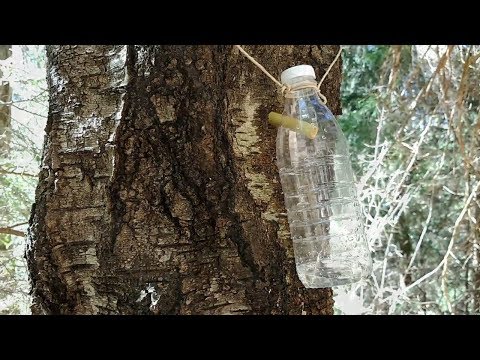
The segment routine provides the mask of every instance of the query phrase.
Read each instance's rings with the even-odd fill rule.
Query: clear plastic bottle
[[[297,122],[294,130],[280,125],[277,135],[277,161],[288,217],[298,276],[306,288],[324,288],[356,282],[370,274],[371,270],[371,258],[364,233],[363,218],[357,196],[349,154],[347,141],[331,111],[324,105],[314,87],[291,91],[286,97],[285,109],[282,118]],[[295,89],[307,85],[316,85],[314,69],[308,65],[300,65],[285,70],[281,76],[282,83]]]

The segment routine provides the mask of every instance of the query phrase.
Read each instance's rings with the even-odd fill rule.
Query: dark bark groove
[[[297,278],[281,190],[275,163],[275,130],[266,123],[268,111],[283,109],[276,86],[231,46],[51,46],[48,50],[48,70],[51,101],[42,170],[29,230],[27,255],[34,299],[33,313],[91,314],[332,314],[332,290],[306,290]],[[311,63],[320,73],[326,69],[338,50],[338,46],[247,46],[248,50],[274,74],[298,63]],[[324,91],[334,112],[339,113],[340,64],[336,64],[325,83]]]

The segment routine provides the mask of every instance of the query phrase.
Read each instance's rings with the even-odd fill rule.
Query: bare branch
[[[15,175],[31,177],[38,178],[38,173],[37,175],[23,172],[19,172],[6,170],[0,169],[0,174],[6,174]]]
[[[18,223],[10,226],[6,226],[5,228],[12,229],[16,227],[28,224],[28,221],[20,223]]]
[[[461,222],[467,211],[469,206],[477,191],[480,187],[480,180],[470,194],[461,212],[457,218],[455,222],[454,228],[452,234],[446,253],[441,262],[431,271],[420,278],[398,293],[392,295],[382,301],[385,302],[395,297],[397,298],[392,305],[392,308],[396,303],[398,298],[414,287],[418,285],[436,273],[446,263],[447,259],[450,254]]]
[[[19,107],[13,104],[11,104],[11,106],[19,110],[23,111],[32,115],[37,116],[44,118],[47,118],[47,116],[33,112],[29,110]]]
[[[48,91],[47,89],[43,89],[41,92],[34,96],[28,99],[22,100],[18,100],[14,101],[4,102],[1,100],[0,99],[0,104],[3,105],[13,105],[11,104],[26,102],[33,101],[44,94],[44,93]]]
[[[434,194],[432,190],[432,192],[431,199],[427,218],[421,234],[418,241],[411,259],[404,274],[404,280],[405,278],[414,262],[414,261],[423,241],[425,235],[427,231],[432,215],[433,202]]]
[[[10,228],[0,227],[0,234],[5,234],[17,236],[24,237],[25,235],[26,234],[22,231],[16,230]]]

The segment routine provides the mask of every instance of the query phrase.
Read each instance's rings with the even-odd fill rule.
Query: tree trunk
[[[27,254],[33,297],[32,313],[70,314],[332,314],[333,301],[331,289],[304,289],[296,274],[292,247],[275,160],[276,130],[267,124],[269,111],[281,111],[283,102],[276,86],[232,46],[51,46],[47,47],[50,105],[40,180],[30,221]],[[338,51],[338,46],[247,46],[248,50],[275,75],[290,66],[303,63],[312,64],[321,76]],[[333,112],[338,113],[341,66],[337,62],[323,87]]]
[[[12,99],[12,90],[8,81],[1,79],[3,75],[1,70],[0,72],[0,157],[6,157],[9,151],[9,146],[11,134],[10,135],[11,119],[11,108],[10,103]],[[0,45],[0,60],[5,60],[11,56],[11,45]]]

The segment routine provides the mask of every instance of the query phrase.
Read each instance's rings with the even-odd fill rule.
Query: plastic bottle
[[[281,76],[282,84],[290,86],[292,90],[286,95],[284,114],[269,113],[269,121],[278,126],[276,149],[279,172],[284,195],[298,276],[306,288],[324,288],[356,282],[370,274],[372,265],[363,225],[363,218],[357,195],[349,154],[347,141],[331,111],[323,104],[315,88],[316,83],[314,69],[308,65],[300,65],[285,70]]]

